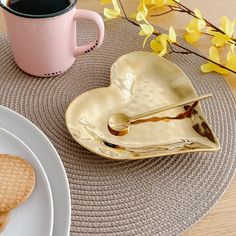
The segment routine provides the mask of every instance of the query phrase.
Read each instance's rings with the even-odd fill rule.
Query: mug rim
[[[24,17],[24,18],[41,19],[55,17],[63,14],[69,11],[76,6],[78,0],[73,0],[73,1],[69,6],[62,10],[54,13],[38,15],[27,14],[15,11],[3,4],[1,0],[0,1],[0,6],[5,10],[17,16]]]

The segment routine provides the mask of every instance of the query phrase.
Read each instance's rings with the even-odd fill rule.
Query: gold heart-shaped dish
[[[111,69],[111,84],[109,87],[90,90],[79,96],[70,104],[66,112],[66,125],[73,138],[81,145],[92,152],[104,157],[120,160],[128,159],[132,160],[190,152],[209,151],[215,151],[219,150],[219,143],[214,133],[210,127],[199,104],[193,111],[191,117],[180,120],[173,120],[157,122],[148,122],[132,126],[129,133],[125,136],[114,136],[109,132],[107,124],[110,115],[114,113],[121,112],[131,116],[160,107],[196,97],[196,93],[190,81],[183,71],[174,64],[167,60],[152,53],[139,51],[130,53],[122,56],[114,63]],[[160,113],[158,116],[175,116],[186,111],[187,107],[182,107]]]

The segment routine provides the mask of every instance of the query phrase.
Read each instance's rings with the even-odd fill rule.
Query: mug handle
[[[101,45],[104,38],[104,33],[105,29],[103,20],[101,16],[97,13],[92,11],[80,9],[76,9],[74,20],[85,19],[92,21],[96,24],[97,31],[96,34],[96,40],[93,42],[89,43],[89,44],[77,47],[76,48],[74,55],[76,57],[82,54],[87,53],[96,49]]]

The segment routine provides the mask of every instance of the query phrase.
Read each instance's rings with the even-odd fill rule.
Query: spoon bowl
[[[111,134],[118,136],[122,136],[127,134],[129,131],[129,130],[131,123],[131,117],[123,113],[116,113],[111,116],[110,117],[108,121],[108,128]]]

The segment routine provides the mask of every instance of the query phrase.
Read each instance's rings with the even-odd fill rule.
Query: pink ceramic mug
[[[22,70],[32,75],[47,77],[57,75],[64,72],[72,66],[76,57],[82,54],[87,53],[96,49],[101,45],[104,37],[104,24],[100,15],[92,11],[79,9],[76,9],[77,0],[70,0],[70,5],[61,11],[45,15],[33,15],[17,12],[8,7],[7,2],[9,0],[0,0],[0,4],[3,10],[11,46],[15,61]],[[76,44],[76,20],[80,19],[87,19],[92,21],[97,25],[96,40],[86,45],[77,47]]]

